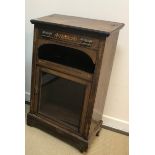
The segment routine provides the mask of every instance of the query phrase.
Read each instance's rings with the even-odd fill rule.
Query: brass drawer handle
[[[82,38],[79,40],[81,41],[80,45],[90,47],[92,46],[93,41],[88,39]]]

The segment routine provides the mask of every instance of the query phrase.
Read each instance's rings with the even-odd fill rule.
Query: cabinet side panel
[[[34,92],[35,82],[35,72],[36,68],[35,70],[36,66],[36,44],[38,32],[38,28],[34,25],[34,29],[33,44],[33,49],[32,58],[32,62],[31,77],[31,90],[30,105],[30,112],[33,113],[35,112],[35,101],[34,100],[35,96]]]
[[[95,133],[98,127],[98,124],[101,124],[103,111],[106,97],[109,83],[110,79],[110,76],[112,68],[114,58],[116,49],[117,42],[119,31],[117,31],[113,33],[108,37],[106,38],[105,47],[103,53],[102,63],[99,77],[98,86],[96,94],[94,106],[93,111],[91,124],[89,132],[89,137],[94,131]]]

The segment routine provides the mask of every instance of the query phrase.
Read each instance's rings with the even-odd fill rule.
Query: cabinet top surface
[[[45,16],[40,18],[34,19],[31,20],[31,23],[36,24],[56,25],[60,25],[59,26],[72,28],[90,31],[94,32],[101,33],[108,35],[112,32],[116,30],[117,30],[121,29],[124,25],[123,23],[119,23],[115,22],[100,20],[92,19],[77,17],[64,15],[54,14],[53,15]]]

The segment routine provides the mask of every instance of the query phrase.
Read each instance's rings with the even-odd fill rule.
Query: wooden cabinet
[[[86,151],[93,138],[100,133],[102,122],[102,115],[110,77],[119,31],[125,24],[120,23],[97,20],[68,16],[54,14],[52,15],[32,20],[31,21],[34,26],[33,54],[32,69],[31,94],[31,102],[30,111],[27,116],[27,123],[28,125],[40,128],[74,145],[82,151]]]

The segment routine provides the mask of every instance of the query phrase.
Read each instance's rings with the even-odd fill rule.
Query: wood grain
[[[125,24],[121,23],[107,21],[92,19],[78,17],[70,16],[61,15],[57,14],[52,14],[54,15],[51,15],[39,18],[31,21],[33,24],[42,23],[53,25],[56,25],[54,24],[61,26],[65,28],[66,27],[70,27],[75,29],[79,29],[91,31],[92,32],[103,33],[107,35],[108,35],[114,31],[117,30],[121,29],[124,25]]]

